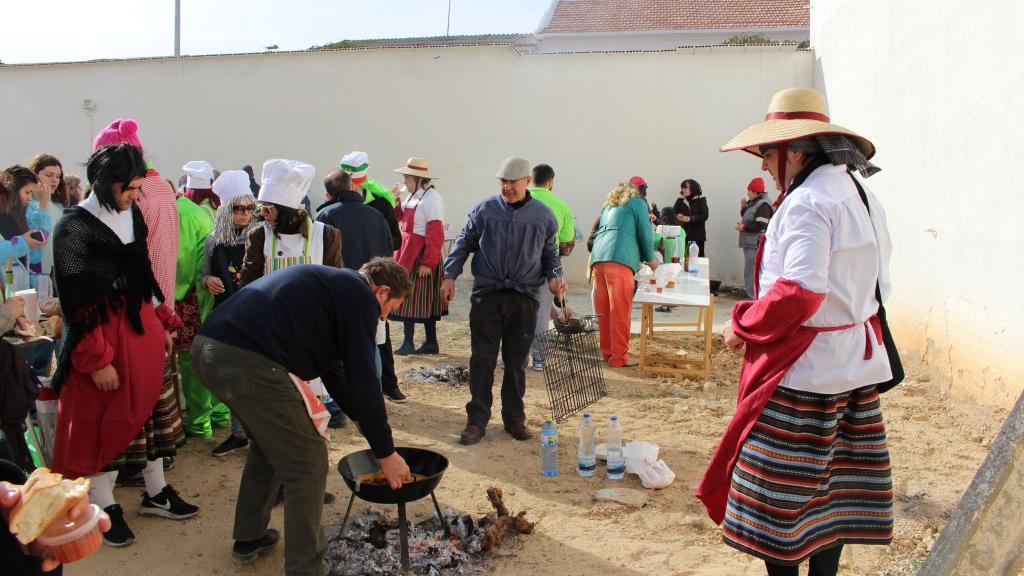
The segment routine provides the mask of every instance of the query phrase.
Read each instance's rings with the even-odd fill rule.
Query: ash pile
[[[468,367],[456,366],[430,367],[422,366],[408,370],[401,375],[402,380],[412,380],[426,383],[453,386],[457,386],[468,385],[469,379],[469,371]]]
[[[449,528],[451,537],[446,537],[439,519],[435,516],[418,523],[409,523],[409,552],[411,573],[429,576],[472,576],[491,573],[486,564],[488,552],[511,536],[532,533],[535,524],[525,519],[525,510],[513,516],[504,505],[500,489],[491,487],[486,493],[496,511],[474,520],[471,516],[446,507],[442,515]],[[398,521],[373,508],[367,508],[361,518],[349,522],[344,531],[330,540],[326,557],[330,569],[329,576],[368,575],[404,575],[401,564]]]

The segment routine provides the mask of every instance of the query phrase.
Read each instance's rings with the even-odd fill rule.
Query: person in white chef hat
[[[302,202],[308,191],[315,174],[315,167],[300,161],[283,159],[271,159],[264,163],[257,208],[263,224],[250,232],[241,271],[240,288],[261,277],[281,269],[301,264],[319,264],[339,268],[343,267],[340,232],[332,226],[319,222],[314,222],[302,207]]]
[[[186,174],[186,181],[184,195],[198,205],[208,210],[211,221],[220,205],[220,200],[212,189],[215,178],[215,170],[208,162],[200,160],[188,161],[182,168]]]

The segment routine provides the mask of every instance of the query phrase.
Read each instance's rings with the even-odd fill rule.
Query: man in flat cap
[[[512,157],[502,162],[496,175],[500,182],[500,194],[489,197],[475,206],[468,215],[468,220],[445,263],[441,296],[450,302],[455,292],[455,280],[462,272],[466,259],[473,253],[472,271],[474,278],[470,315],[471,347],[470,372],[471,399],[467,405],[467,424],[459,440],[464,445],[476,444],[484,437],[491,412],[493,380],[499,346],[505,366],[501,395],[504,430],[517,440],[528,440],[532,436],[525,424],[524,398],[525,392],[525,363],[532,343],[539,304],[538,295],[544,282],[557,297],[564,293],[565,285],[555,272],[560,266],[557,243],[558,224],[551,210],[530,196],[531,168],[528,160]]]

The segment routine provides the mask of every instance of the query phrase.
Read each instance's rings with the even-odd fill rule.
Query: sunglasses
[[[247,213],[251,213],[255,211],[255,206],[251,204],[247,205],[236,205],[231,208],[232,212],[240,214]]]

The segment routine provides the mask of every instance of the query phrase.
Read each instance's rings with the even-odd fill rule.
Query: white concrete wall
[[[389,186],[398,180],[390,171],[413,155],[426,157],[441,178],[438,182],[453,227],[461,228],[469,207],[499,188],[493,174],[502,159],[513,154],[553,165],[557,173],[556,188],[575,210],[581,228],[589,230],[609,189],[639,173],[650,183],[650,199],[669,206],[677,196],[679,182],[690,177],[702,183],[710,203],[709,248],[715,276],[734,285],[742,285],[742,258],[733,228],[746,183],[760,172],[757,160],[742,154],[720,154],[717,148],[738,131],[762,117],[765,104],[776,89],[813,82],[813,55],[788,48],[714,48],[671,53],[522,56],[506,46],[272,54],[0,68],[0,99],[5,137],[0,140],[0,163],[23,161],[40,150],[58,155],[70,173],[87,158],[94,133],[116,117],[137,118],[146,154],[166,177],[176,181],[185,160],[206,159],[222,170],[249,163],[258,168],[267,157],[297,158],[315,165],[319,173],[311,195],[315,202],[323,196],[321,179],[352,148],[369,152],[372,176]],[[587,258],[584,246],[566,262],[569,279],[581,283]],[[89,98],[98,106],[92,115],[82,109],[82,100]]]
[[[1024,170],[1024,73],[1020,53],[1020,23],[1024,21],[1024,4],[1017,2],[972,2],[965,0],[870,0],[811,1],[812,42],[817,58],[816,86],[827,93],[833,121],[870,137],[879,149],[875,161],[884,170],[868,181],[886,205],[895,247],[893,300],[888,308],[895,335],[911,363],[924,362],[940,384],[1009,407],[1024,388],[1024,308],[1020,181]]]

